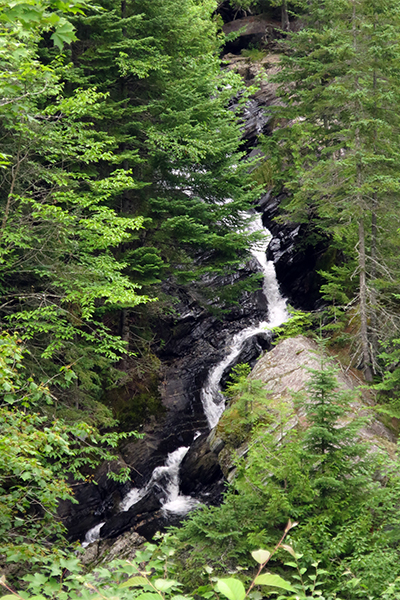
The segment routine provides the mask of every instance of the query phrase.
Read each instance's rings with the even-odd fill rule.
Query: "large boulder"
[[[257,379],[264,382],[268,400],[267,411],[274,411],[285,406],[288,416],[283,432],[304,423],[304,414],[295,408],[292,394],[301,392],[306,393],[306,385],[310,378],[310,373],[308,369],[321,369],[321,349],[316,342],[303,336],[282,340],[273,350],[265,354],[257,362],[250,375],[251,379]],[[356,394],[349,413],[346,417],[346,421],[360,415],[368,417],[368,422],[360,431],[360,437],[370,443],[372,449],[382,447],[394,453],[396,446],[396,436],[376,418],[370,407],[374,404],[374,396],[366,390],[360,390]],[[233,479],[235,471],[235,461],[238,457],[245,456],[248,448],[248,440],[233,448],[232,444],[224,443],[224,414],[213,435],[212,448],[218,444],[218,458],[223,472],[228,481]],[[361,372],[340,368],[337,376],[338,388],[355,392],[364,383]]]
[[[180,488],[183,494],[188,495],[194,495],[200,499],[204,492],[209,496],[212,491],[216,489],[221,490],[223,483],[223,475],[218,460],[218,455],[210,446],[209,435],[203,434],[194,441],[182,462],[180,470]]]
[[[83,565],[87,566],[91,569],[102,564],[108,563],[115,559],[124,560],[134,560],[137,550],[141,548],[147,540],[134,531],[127,531],[116,540],[112,539],[102,540],[98,540],[89,545],[82,553],[79,558]]]

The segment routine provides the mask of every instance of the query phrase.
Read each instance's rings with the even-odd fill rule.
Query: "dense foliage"
[[[84,479],[82,469],[92,468],[103,461],[112,461],[116,458],[112,451],[127,434],[110,433],[101,435],[97,429],[81,420],[71,424],[53,416],[55,399],[47,384],[37,384],[32,377],[27,377],[23,364],[24,351],[21,346],[21,340],[4,333],[0,339],[0,495],[1,516],[0,521],[0,554],[6,562],[23,564],[46,563],[52,555],[59,555],[65,545],[64,528],[57,518],[58,501],[68,499],[74,502],[73,491],[67,480],[72,475],[75,480]],[[130,473],[117,468],[111,474],[118,480],[126,480]],[[68,379],[69,375],[67,370],[64,375]]]
[[[128,311],[156,299],[156,284],[171,272],[179,282],[210,272],[227,272],[245,258],[249,242],[247,209],[258,193],[240,147],[240,128],[235,113],[228,108],[229,100],[243,87],[239,77],[219,70],[217,26],[212,17],[215,3],[188,0],[179,8],[173,1],[100,6],[63,2],[2,3],[0,60],[2,100],[0,104],[1,154],[0,294],[3,329],[0,357],[4,369],[1,406],[2,556],[13,561],[40,556],[62,544],[62,529],[55,518],[58,500],[73,497],[66,476],[82,477],[83,469],[114,457],[107,448],[115,447],[121,437],[111,412],[101,401],[106,387],[119,382],[123,357],[129,355]],[[125,471],[114,476],[122,478],[129,476]],[[10,443],[14,453],[6,453]],[[198,262],[199,252],[206,258]]]
[[[96,5],[76,0],[0,0],[0,317],[0,562],[8,574],[0,579],[8,598],[136,598],[150,600],[199,597],[258,600],[270,596],[351,600],[400,598],[399,523],[400,486],[398,456],[360,444],[359,431],[366,418],[353,415],[355,397],[338,389],[334,365],[323,357],[318,369],[311,370],[306,394],[292,399],[306,426],[291,427],[288,406],[270,408],[262,383],[247,378],[248,367],[238,367],[226,393],[230,404],[219,427],[227,444],[236,447],[248,440],[246,459],[237,459],[236,475],[220,507],[201,508],[159,548],[150,545],[133,563],[120,562],[87,575],[68,547],[56,512],[60,499],[74,501],[72,482],[86,477],[100,461],[114,461],[113,449],[126,434],[117,433],[118,423],[104,401],[104,390],[119,384],[126,368],[152,336],[145,314],[172,310],[174,299],[159,292],[166,277],[177,286],[232,272],[247,259],[249,245],[258,235],[249,232],[249,209],[262,191],[253,170],[259,160],[265,161],[274,190],[285,197],[279,220],[306,224],[307,244],[327,243],[327,266],[321,271],[324,336],[350,354],[349,364],[362,368],[365,379],[380,392],[381,412],[391,422],[400,415],[399,209],[400,3],[396,0],[230,0],[220,4],[213,0],[102,0]],[[223,42],[217,10],[224,4],[235,17],[262,12],[281,17],[281,68],[275,79],[281,99],[272,109],[271,135],[263,140],[264,158],[248,160],[241,141],[241,112],[252,91],[233,70],[222,69],[219,56]],[[286,336],[314,327],[313,315],[295,313]],[[212,302],[222,309],[241,289],[214,289]],[[301,26],[289,31],[296,11],[302,14]],[[130,477],[128,470],[110,472],[120,482]],[[147,359],[154,377],[157,359]],[[268,563],[274,573],[261,573]]]
[[[71,20],[80,38],[91,43],[76,42],[68,54],[60,56],[50,44],[60,45],[58,17],[40,4],[30,14],[16,8],[4,21],[3,73],[4,97],[1,127],[3,162],[1,244],[1,313],[7,327],[29,343],[31,370],[39,378],[56,376],[61,365],[72,365],[76,376],[74,390],[66,395],[60,385],[57,393],[69,407],[76,405],[93,412],[93,403],[101,399],[102,387],[119,378],[112,366],[128,351],[130,310],[156,296],[156,284],[171,273],[182,283],[208,272],[228,272],[246,256],[249,240],[246,209],[258,194],[240,148],[240,126],[234,112],[228,109],[229,100],[243,87],[239,76],[219,71],[217,27],[211,17],[214,3],[188,1],[181,7],[172,2],[127,3],[121,6],[86,7],[84,17],[80,5],[68,7],[76,16],[61,19],[64,43],[76,39]]]

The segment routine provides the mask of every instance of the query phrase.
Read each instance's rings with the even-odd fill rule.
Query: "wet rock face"
[[[83,540],[86,532],[97,524],[114,515],[122,499],[131,487],[130,483],[122,484],[114,481],[107,476],[110,469],[116,472],[127,465],[121,457],[114,464],[102,464],[91,477],[92,483],[76,481],[71,478],[68,482],[72,488],[77,504],[66,501],[60,500],[58,506],[58,516],[67,529],[69,539],[73,541],[78,540]]]
[[[155,422],[149,423],[140,431],[146,435],[141,439],[130,439],[120,447],[120,465],[131,468],[131,483],[121,485],[107,478],[108,466],[104,465],[93,475],[97,485],[74,483],[75,495],[80,504],[61,503],[59,515],[68,529],[70,540],[83,540],[87,531],[99,523],[106,521],[100,532],[101,538],[114,538],[132,528],[148,539],[157,531],[169,525],[178,523],[183,517],[162,511],[156,486],[149,493],[129,510],[125,512],[119,512],[119,504],[131,487],[143,488],[149,481],[155,468],[165,464],[167,455],[182,446],[190,446],[198,433],[203,434],[201,441],[206,438],[209,430],[200,399],[200,392],[211,368],[225,356],[225,349],[232,336],[248,326],[266,319],[268,312],[267,304],[261,289],[243,293],[238,305],[221,317],[214,316],[207,311],[198,289],[178,289],[167,281],[164,285],[164,291],[179,298],[174,314],[159,322],[158,335],[165,341],[159,355],[164,365],[164,373],[160,391],[166,412]],[[195,496],[208,503],[219,503],[223,487],[222,475],[216,457],[208,448],[200,448],[197,440],[182,468],[183,494]],[[270,338],[261,334],[247,341],[236,362],[254,362],[263,349],[270,346]],[[251,261],[231,277],[232,282],[247,277],[258,270],[257,261]],[[229,283],[229,278],[218,277],[207,282],[211,287]],[[228,368],[223,379],[228,377]]]
[[[110,518],[103,526],[100,530],[100,536],[106,539],[115,537],[134,527],[135,531],[140,535],[144,535],[139,530],[140,525],[143,532],[144,524],[151,523],[155,517],[160,517],[161,507],[161,503],[155,489],[152,488],[146,495],[128,510],[119,513]],[[143,536],[147,538],[148,535]]]
[[[238,56],[229,52],[222,57],[226,69],[234,71],[242,76],[246,86],[255,85],[258,89],[252,98],[247,102],[242,111],[242,129],[243,145],[250,158],[256,155],[262,155],[261,149],[257,147],[259,134],[269,135],[272,130],[272,111],[267,109],[281,102],[276,93],[278,85],[270,80],[280,69],[280,55],[270,53],[256,62],[245,56]],[[231,102],[232,108],[238,109],[238,99]]]
[[[259,207],[263,215],[263,223],[273,236],[268,248],[267,259],[273,261],[282,293],[296,309],[313,310],[321,306],[320,287],[323,281],[316,271],[324,266],[323,262],[329,246],[328,238],[315,242],[315,232],[309,230],[308,225],[296,223],[279,223],[275,220],[280,214],[280,204],[288,197],[283,194],[274,197],[269,192],[260,198]],[[262,134],[267,135],[271,133],[273,128],[272,113],[267,109],[282,102],[277,95],[278,84],[269,81],[279,70],[280,54],[269,54],[255,63],[244,56],[236,56],[232,51],[224,56],[228,68],[241,74],[248,86],[256,82],[256,77],[263,76],[259,90],[247,104],[243,112],[244,129],[243,134],[244,145],[250,156],[261,154],[257,146],[258,136]],[[255,31],[264,25],[250,17],[242,20],[248,24],[248,31]],[[231,27],[238,27],[242,19],[226,25],[227,30]]]
[[[181,487],[182,493],[188,495],[195,495],[199,500],[210,501],[210,496],[213,496],[215,503],[219,503],[220,495],[224,488],[224,482],[223,475],[218,460],[218,454],[210,447],[209,436],[207,433],[198,437],[191,446],[182,463],[180,471]]]
[[[323,280],[317,271],[323,266],[322,262],[328,250],[329,244],[328,236],[314,243],[310,241],[315,239],[307,225],[295,223],[280,224],[274,219],[279,215],[281,202],[287,197],[283,194],[273,198],[269,192],[260,199],[260,207],[263,213],[263,223],[273,235],[267,250],[267,259],[274,262],[278,281],[283,294],[294,308],[306,310],[314,310],[322,305],[321,296],[319,290]]]
[[[233,336],[247,326],[256,324],[267,317],[268,306],[260,284],[260,288],[254,292],[243,292],[237,306],[221,316],[214,316],[202,307],[202,301],[197,290],[181,290],[179,296],[181,301],[176,307],[176,314],[162,323],[162,328],[159,334],[165,341],[163,349],[159,355],[166,365],[164,378],[161,388],[162,400],[164,405],[172,415],[178,413],[180,419],[188,417],[187,421],[193,432],[207,428],[200,397],[200,392],[211,368],[225,356],[227,345]],[[239,361],[256,359],[262,348],[267,346],[269,342],[254,338],[245,347]],[[245,278],[259,270],[255,260],[251,262],[239,272],[240,278]],[[222,281],[222,278],[216,278],[208,284],[216,289],[223,285],[229,285],[229,281]],[[238,273],[231,277],[237,281]]]

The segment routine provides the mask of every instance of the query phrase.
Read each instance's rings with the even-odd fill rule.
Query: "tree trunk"
[[[363,370],[366,381],[371,382],[373,379],[373,374],[371,366],[371,360],[368,336],[367,288],[366,277],[366,260],[365,237],[364,218],[365,208],[363,198],[361,191],[362,179],[362,165],[360,155],[361,151],[360,144],[360,133],[358,128],[356,134],[356,184],[357,188],[356,199],[356,208],[359,212],[358,231],[359,240],[358,245],[359,288],[360,298],[360,330],[362,353]],[[353,0],[352,28],[353,36],[353,48],[356,56],[359,51],[357,40],[356,13],[356,0]],[[356,100],[355,115],[359,118],[362,114],[361,108],[359,104],[359,100]],[[355,75],[355,89],[358,90],[359,86],[358,74]]]
[[[121,3],[121,17],[123,20],[126,19],[126,15],[127,5],[126,0],[122,0]],[[123,27],[122,29],[122,33],[125,38],[127,36],[127,32],[126,27]]]
[[[120,335],[121,339],[127,343],[127,351],[129,347],[130,334],[129,323],[129,311],[126,309],[122,309],[120,312]],[[125,371],[127,367],[127,354],[124,354],[119,363],[119,368],[123,371]]]
[[[2,240],[8,219],[11,206],[13,200],[13,196],[21,165],[21,163],[26,159],[27,155],[26,153],[24,157],[21,157],[19,149],[18,151],[16,161],[11,170],[11,180],[10,189],[8,194],[5,208],[0,230],[0,241]]]
[[[373,375],[371,365],[370,353],[368,339],[368,331],[367,327],[368,323],[367,308],[367,297],[366,274],[365,232],[363,216],[359,218],[359,255],[358,259],[360,275],[360,306],[361,336],[362,352],[363,368],[365,379],[369,382],[373,380]]]
[[[375,191],[372,196],[371,223],[371,268],[370,272],[371,282],[370,292],[371,296],[371,314],[370,321],[371,341],[372,367],[375,373],[376,358],[378,351],[378,337],[377,328],[378,324],[377,315],[377,296],[375,287],[375,283],[377,275],[377,237],[378,233],[377,228],[377,208],[378,204],[377,197],[377,192]],[[377,92],[377,73],[374,67],[373,76],[373,90],[375,99],[374,104],[374,118],[378,119],[377,108],[376,94]],[[374,137],[374,154],[376,154],[377,130],[375,126]],[[374,26],[374,32],[375,34],[376,27],[377,15],[375,15]]]
[[[370,324],[372,353],[372,366],[375,372],[374,364],[376,364],[376,357],[378,352],[377,315],[377,308],[376,306],[377,302],[375,286],[375,282],[377,275],[377,215],[376,211],[377,207],[377,201],[376,194],[374,192],[372,202],[371,234],[371,284],[370,288],[371,300],[371,313]]]
[[[282,30],[285,31],[289,31],[290,29],[290,25],[287,7],[287,0],[282,0],[281,12]]]

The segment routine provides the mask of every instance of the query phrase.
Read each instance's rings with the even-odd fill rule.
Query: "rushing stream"
[[[249,250],[261,267],[264,276],[263,287],[263,292],[267,299],[268,303],[269,316],[268,321],[262,321],[256,326],[251,326],[246,328],[233,337],[224,359],[218,364],[211,371],[201,392],[201,398],[204,411],[211,429],[216,426],[225,408],[225,401],[220,389],[220,382],[226,368],[233,363],[240,353],[246,340],[261,333],[266,333],[272,328],[280,325],[286,321],[289,317],[286,307],[286,300],[281,296],[273,262],[266,259],[266,252],[271,236],[266,234],[263,242],[256,245]],[[262,224],[261,215],[257,215],[257,219],[253,220],[252,231],[265,231]]]
[[[268,303],[268,320],[246,328],[234,336],[223,360],[212,369],[201,391],[201,398],[205,415],[211,430],[216,426],[225,408],[224,397],[221,392],[220,382],[226,368],[230,366],[240,354],[246,341],[252,337],[263,333],[267,334],[270,329],[284,323],[289,317],[286,307],[286,301],[280,293],[273,262],[266,260],[266,251],[270,238],[262,224],[261,215],[256,214],[251,226],[251,231],[261,231],[266,233],[264,239],[256,244],[250,251],[259,264],[264,277],[263,284],[263,291]],[[120,511],[127,511],[142,499],[155,485],[161,497],[161,508],[164,513],[171,513],[179,515],[185,515],[199,503],[196,499],[181,494],[179,488],[179,469],[182,461],[189,449],[188,447],[180,447],[174,451],[168,454],[164,465],[155,468],[147,485],[142,488],[132,488],[123,499],[119,507]],[[101,531],[104,521],[91,529],[86,533],[85,540],[82,545],[85,546],[101,538]]]

